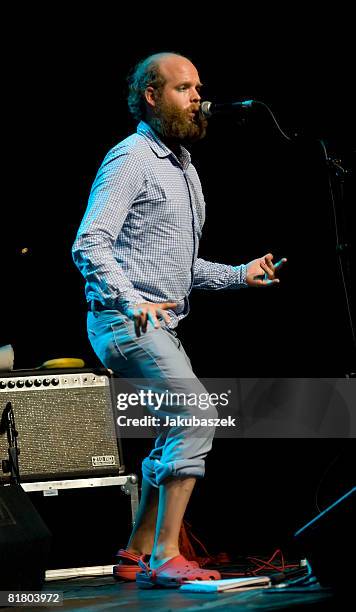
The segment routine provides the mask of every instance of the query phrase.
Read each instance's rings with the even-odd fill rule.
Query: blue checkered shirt
[[[144,302],[177,302],[177,307],[171,313],[171,328],[190,312],[188,297],[192,288],[205,289],[236,289],[246,285],[246,265],[234,266],[210,262],[197,257],[199,243],[205,218],[205,203],[199,178],[188,151],[181,145],[179,158],[162,142],[148,124],[140,121],[136,134],[132,134],[109,151],[99,169],[91,190],[87,209],[79,229],[72,251],[74,261],[86,280],[86,300],[98,300],[109,309],[116,309],[125,313],[128,307]]]

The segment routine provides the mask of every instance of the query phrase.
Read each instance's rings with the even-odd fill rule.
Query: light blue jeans
[[[161,328],[155,330],[149,322],[146,332],[139,337],[135,335],[134,323],[126,316],[114,310],[88,312],[88,336],[94,351],[103,365],[126,379],[154,379],[155,390],[189,394],[208,393],[193,371],[191,363],[175,331],[168,328],[164,321],[160,321]],[[202,478],[205,472],[205,457],[211,448],[215,430],[214,427],[201,429],[200,426],[190,427],[176,426],[162,428],[158,432],[153,450],[142,462],[143,477],[157,488],[167,477],[181,477],[188,476]],[[185,418],[198,413],[196,408],[184,405],[165,408],[173,416],[181,415]],[[217,409],[210,404],[203,416],[207,418],[217,418]],[[153,408],[147,407],[148,411],[155,415]]]

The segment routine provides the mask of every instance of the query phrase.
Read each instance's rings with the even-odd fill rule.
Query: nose
[[[193,102],[197,102],[201,100],[201,97],[197,89],[195,88],[193,88],[192,91],[191,99]]]

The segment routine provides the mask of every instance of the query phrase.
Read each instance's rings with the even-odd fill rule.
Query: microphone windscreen
[[[211,108],[212,102],[208,101],[203,101],[200,106],[200,110],[202,114],[206,117],[210,117],[212,115]]]

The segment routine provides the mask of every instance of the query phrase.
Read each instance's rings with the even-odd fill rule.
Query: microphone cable
[[[289,137],[283,130],[280,126],[274,114],[270,108],[267,104],[261,101],[255,100],[253,100],[253,105],[259,105],[264,107],[268,112],[272,119],[274,124],[281,135],[289,142],[293,142],[292,138]]]

